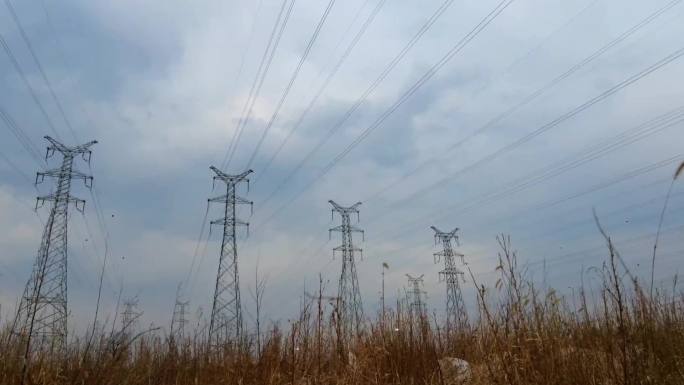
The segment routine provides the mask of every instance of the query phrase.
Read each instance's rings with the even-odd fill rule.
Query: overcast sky
[[[254,203],[254,214],[242,209],[239,216],[251,223],[249,234],[242,232],[239,247],[242,298],[248,322],[254,310],[252,298],[256,268],[267,281],[265,308],[268,319],[283,320],[297,312],[304,289],[314,291],[321,272],[329,295],[335,295],[341,260],[331,257],[340,235],[326,230],[339,224],[339,216],[331,220],[329,198],[345,206],[362,201],[359,226],[367,232],[357,267],[366,313],[374,314],[379,303],[381,263],[387,261],[387,297],[393,300],[406,283],[405,274],[424,275],[430,310],[443,311],[445,286],[438,282],[431,225],[447,230],[458,226],[465,261],[482,282],[493,282],[497,256],[496,233],[509,234],[522,262],[527,262],[535,279],[564,290],[579,285],[582,268],[601,265],[607,254],[590,212],[594,206],[632,271],[647,279],[650,275],[650,255],[659,214],[674,170],[684,158],[684,50],[684,6],[681,1],[569,0],[495,0],[336,0],[297,0],[290,10],[290,1],[155,1],[31,0],[10,2],[36,56],[36,62],[4,1],[0,9],[0,32],[27,82],[4,50],[0,54],[0,108],[13,119],[27,141],[0,120],[0,301],[6,318],[28,279],[48,209],[32,210],[38,193],[32,184],[35,172],[46,165],[28,151],[44,152],[46,134],[72,144],[96,139],[91,168],[79,159],[74,166],[95,176],[93,195],[76,181],[71,193],[87,200],[85,216],[72,209],[69,225],[69,296],[73,325],[80,325],[92,315],[107,237],[109,256],[104,289],[104,306],[110,318],[121,287],[124,298],[138,296],[145,323],[168,324],[179,282],[193,310],[210,311],[220,245],[220,227],[200,235],[209,197],[221,194],[221,185],[212,190],[211,164],[235,174],[253,168],[249,192],[244,185],[238,191]],[[684,185],[676,183],[664,222],[655,277],[665,285],[683,266]],[[474,302],[470,279],[464,288],[466,303]],[[209,208],[207,221],[222,216],[218,206]],[[98,221],[93,196],[99,199],[104,224]],[[37,187],[41,194],[52,189],[48,180]],[[278,44],[267,46],[273,30]],[[311,40],[324,14],[317,38]]]

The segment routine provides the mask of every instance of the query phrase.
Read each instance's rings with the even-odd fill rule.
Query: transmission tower
[[[171,337],[176,341],[184,341],[186,323],[188,323],[187,316],[187,308],[189,305],[189,301],[181,301],[177,298],[174,308],[171,325]]]
[[[446,330],[448,334],[456,329],[463,330],[467,325],[467,314],[463,300],[459,281],[459,277],[465,282],[463,277],[464,273],[456,267],[455,256],[460,257],[463,263],[463,255],[454,251],[452,245],[452,238],[459,246],[459,240],[456,234],[458,227],[450,232],[445,232],[441,231],[434,226],[430,226],[435,232],[434,236],[436,244],[441,242],[443,251],[434,253],[434,262],[439,263],[443,259],[445,268],[439,272],[439,280],[446,282],[447,289],[446,304]]]
[[[350,213],[357,213],[357,222],[359,219],[359,212],[358,207],[362,204],[359,202],[349,207],[343,207],[331,200],[328,202],[333,206],[332,215],[336,212],[342,217],[342,224],[329,230],[329,236],[333,231],[342,232],[342,244],[333,249],[333,257],[337,251],[342,253],[342,267],[338,289],[338,306],[344,339],[348,340],[354,333],[359,334],[362,328],[363,316],[362,302],[358,282],[354,252],[362,253],[362,249],[354,247],[352,237],[352,233],[356,232],[361,233],[363,238],[364,231],[350,224]]]
[[[48,136],[44,137],[49,143],[47,148],[46,159],[58,152],[62,155],[62,163],[60,167],[37,173],[36,184],[43,182],[46,177],[56,178],[57,182],[52,194],[37,197],[36,209],[47,201],[53,203],[45,226],[37,256],[33,266],[31,275],[25,287],[16,318],[15,332],[26,339],[26,356],[28,357],[32,345],[39,347],[49,346],[50,351],[65,349],[67,334],[67,320],[68,316],[67,299],[67,238],[68,210],[69,204],[73,203],[78,211],[83,212],[86,201],[70,196],[71,180],[81,179],[88,188],[92,187],[93,177],[73,169],[74,158],[79,155],[89,164],[92,154],[90,147],[98,142],[94,141],[74,147],[68,147]]]
[[[122,334],[127,335],[131,333],[135,328],[137,321],[141,317],[143,313],[138,311],[137,309],[139,302],[138,297],[133,297],[135,298],[130,298],[124,301],[124,309],[121,314],[122,316]]]
[[[222,203],[224,207],[224,217],[210,222],[210,225],[223,225],[223,234],[210,323],[209,334],[210,344],[220,345],[230,341],[239,341],[242,331],[242,320],[239,281],[236,230],[237,226],[249,227],[249,224],[237,218],[237,205],[248,204],[251,208],[254,203],[236,195],[236,186],[242,182],[249,184],[247,176],[254,171],[249,170],[237,175],[226,174],[212,165],[211,169],[216,174],[213,178],[214,183],[218,180],[226,184],[226,194],[209,199],[209,203]]]
[[[121,313],[121,328],[110,342],[112,351],[115,351],[129,342],[137,324],[138,319],[142,316],[143,313],[138,311],[137,309],[139,301],[137,297],[133,297],[125,300],[123,304],[123,309]]]
[[[410,300],[409,301],[409,305],[410,313],[416,323],[419,323],[426,318],[426,305],[423,299],[426,295],[426,292],[422,288],[424,285],[423,278],[424,274],[418,277],[414,277],[406,273],[408,280]]]

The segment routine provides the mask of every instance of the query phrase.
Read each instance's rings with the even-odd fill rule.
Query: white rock
[[[354,371],[358,370],[358,362],[356,356],[353,352],[349,351],[348,354],[348,363],[350,368]]]
[[[453,357],[445,357],[438,360],[439,365],[443,380],[446,385],[461,385],[470,382],[472,378],[472,373],[470,365],[467,361]]]

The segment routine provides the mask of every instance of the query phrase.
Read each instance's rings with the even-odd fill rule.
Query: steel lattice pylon
[[[233,341],[237,342],[240,338],[242,333],[242,319],[239,280],[236,230],[236,226],[250,226],[247,222],[242,221],[237,218],[236,208],[238,204],[247,204],[251,207],[253,203],[236,195],[236,186],[242,182],[249,182],[247,176],[254,171],[249,170],[237,175],[229,175],[212,166],[211,170],[215,172],[214,181],[218,180],[224,182],[226,186],[226,194],[208,200],[213,203],[218,202],[224,204],[224,217],[210,222],[210,225],[223,225],[223,234],[210,323],[209,334],[210,344],[220,345]]]
[[[426,310],[426,304],[423,298],[427,293],[422,288],[424,284],[423,279],[423,275],[416,277],[406,274],[408,281],[410,298],[409,305],[410,313],[415,323],[418,325],[426,318],[427,311]]]
[[[63,155],[61,167],[37,173],[36,184],[40,183],[47,177],[57,178],[56,188],[53,193],[46,196],[37,197],[36,209],[47,201],[53,202],[44,230],[39,250],[21,300],[16,319],[14,333],[26,338],[26,357],[34,347],[48,347],[50,351],[63,350],[66,346],[68,309],[67,304],[67,243],[68,205],[73,202],[77,209],[82,212],[86,201],[70,196],[71,180],[81,178],[89,189],[92,185],[92,177],[73,169],[74,156],[81,155],[86,162],[90,162],[92,152],[90,148],[96,141],[73,147],[68,147],[48,136],[44,138],[50,143],[47,148],[46,159],[58,152]]]
[[[354,333],[359,334],[363,325],[363,310],[355,262],[355,252],[363,252],[360,248],[353,247],[352,232],[358,232],[364,235],[364,231],[350,224],[350,213],[356,213],[358,221],[360,201],[349,207],[343,207],[331,200],[328,202],[333,206],[332,213],[338,212],[342,219],[342,224],[329,230],[329,234],[334,231],[342,232],[342,244],[333,249],[333,257],[337,251],[342,253],[342,267],[338,289],[338,309],[340,316],[341,328],[344,340],[348,340]]]
[[[124,309],[121,314],[122,318],[122,325],[121,330],[122,336],[126,341],[130,335],[134,334],[138,321],[143,314],[142,312],[137,310],[138,309],[139,301],[137,297],[133,297],[128,299],[124,301]]]
[[[172,315],[171,323],[170,328],[170,338],[175,341],[180,342],[184,340],[185,334],[185,327],[188,322],[187,315],[187,308],[189,305],[189,300],[183,301],[181,299],[181,284],[179,284],[177,289],[176,298]]]
[[[466,309],[463,300],[459,281],[459,277],[463,278],[464,273],[456,267],[455,256],[459,256],[463,262],[464,255],[454,252],[451,241],[455,240],[458,246],[458,237],[456,234],[458,227],[450,232],[445,232],[441,231],[434,226],[430,226],[434,231],[435,243],[441,243],[443,248],[441,252],[434,253],[435,263],[439,263],[443,258],[445,268],[439,272],[439,279],[446,282],[447,289],[446,304],[446,329],[448,334],[456,329],[463,330],[467,325],[468,319]]]
[[[187,308],[189,305],[189,301],[181,301],[177,298],[174,308],[171,325],[170,332],[171,338],[180,343],[184,341],[186,324],[188,323],[187,314]]]

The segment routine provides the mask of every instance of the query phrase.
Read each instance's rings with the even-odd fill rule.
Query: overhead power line
[[[356,100],[353,104],[319,141],[300,161],[286,176],[268,196],[262,203],[263,206],[272,199],[302,168],[313,156],[345,123],[363,103],[367,98],[384,80],[431,27],[448,8],[452,4],[454,0],[445,0],[435,11],[399,52],[393,58],[385,67],[379,76],[373,82]]]
[[[646,207],[662,200],[666,196],[662,195],[659,195],[654,198],[649,198],[649,199],[615,209],[605,213],[602,213],[601,218],[605,218],[628,212],[633,212],[644,207]],[[544,231],[538,235],[545,236],[579,228],[582,225],[590,225],[594,222],[593,218],[589,218],[575,221],[553,229],[549,231]],[[646,216],[636,217],[630,217],[629,222],[632,223],[640,223],[640,220],[655,218],[652,214]],[[519,237],[518,241],[523,240],[534,239],[531,237]],[[684,195],[684,192],[680,192],[672,196],[677,197]]]
[[[270,167],[276,158],[287,144],[294,134],[301,126],[305,118],[316,104],[321,96],[335,76],[374,20],[382,7],[387,0],[380,0],[368,16],[360,28],[354,36],[337,61],[330,72],[316,92],[309,103],[296,120],[292,128],[266,163],[262,170],[261,174],[256,178],[255,183],[259,181]],[[346,34],[350,28],[344,33]]]
[[[539,88],[511,107],[496,116],[457,142],[451,145],[443,151],[439,151],[434,155],[422,162],[410,171],[404,174],[394,181],[383,187],[366,199],[366,201],[374,200],[383,194],[397,186],[406,179],[416,174],[427,166],[434,163],[440,159],[444,159],[446,154],[450,153],[461,147],[465,143],[483,132],[490,129],[510,116],[523,107],[535,100],[578,71],[601,56],[608,51],[653,21],[683,0],[674,0],[654,12],[616,37]]]
[[[616,194],[610,194],[600,197],[599,201],[592,203],[599,207],[599,202],[612,202],[617,198],[621,198],[628,194],[637,193],[635,192],[646,190],[655,186],[659,187],[672,179],[668,174],[668,178],[657,178],[646,183],[639,184],[638,186],[631,187],[626,191],[621,191]],[[522,221],[523,225],[541,224],[544,221],[538,218],[529,220],[530,216],[528,215],[523,218],[519,216],[505,215],[502,219],[503,222],[512,221],[519,225],[521,224],[520,220],[527,219]],[[563,211],[563,213],[557,216],[566,216],[576,212],[577,209],[583,208],[587,205],[580,204]],[[540,212],[535,211],[534,215]]]
[[[375,18],[387,0],[380,0],[369,14],[361,26],[334,65],[332,69],[328,74],[307,106],[301,113],[284,139],[270,157],[261,170],[260,174],[255,179],[254,184],[258,183],[270,168],[276,158],[289,141],[296,131],[302,124],[305,118],[317,102],[320,97],[332,80]],[[365,8],[371,0],[366,0],[357,10],[352,20],[346,29],[333,52],[337,52],[339,48],[345,40],[345,38],[356,22],[364,8]],[[313,83],[317,83],[317,79],[321,77],[323,70],[321,70]],[[261,235],[265,234],[262,231]]]
[[[499,76],[503,77],[511,72],[515,68],[525,61],[528,58],[534,55],[541,50],[542,47],[558,33],[574,23],[582,16],[602,0],[593,0],[580,9],[580,10],[569,18],[561,25],[549,33],[537,44],[531,49],[521,56],[517,58],[511,63],[505,69]]]
[[[509,72],[526,58],[531,56],[541,48],[549,39],[560,31],[566,28],[601,0],[593,0],[581,9],[564,23],[546,36],[542,41],[529,51],[512,62],[500,76],[501,76]],[[382,188],[374,194],[362,201],[366,202],[371,201],[388,191],[388,190],[397,186],[405,179],[414,174],[437,158],[433,157],[428,160],[421,163],[418,167]],[[370,223],[378,219],[378,217],[372,217]],[[318,254],[316,251],[309,259],[313,258],[313,255]],[[477,94],[481,89],[475,92]]]
[[[61,140],[60,136],[55,126],[37,95],[37,94],[29,82],[25,73],[1,32],[0,35],[0,44],[7,55],[22,81],[30,93],[32,99],[38,108],[48,124],[49,128],[58,140]]]
[[[605,155],[625,146],[653,135],[673,126],[681,123],[684,115],[684,106],[669,111],[613,137],[607,139],[587,148],[576,155],[555,163],[533,173],[517,179],[509,184],[502,186],[487,194],[480,194],[471,202],[461,202],[428,215],[423,218],[423,226],[436,215],[442,214],[447,215],[453,215],[456,209],[460,213],[473,210],[485,204],[504,198],[531,186],[535,185],[576,167]],[[548,203],[549,207],[628,179],[667,165],[679,158],[676,157],[646,168],[628,174],[606,185],[596,186],[589,191],[562,199],[558,201]],[[409,223],[402,224],[401,229],[420,223],[420,219]],[[402,237],[407,232],[401,232],[391,239]],[[385,212],[395,206],[400,207],[396,204],[385,208]],[[375,216],[369,222],[375,222],[379,217]],[[513,215],[518,217],[522,213],[517,213]],[[382,232],[378,239],[383,239]]]
[[[525,236],[521,237],[515,234],[516,243],[530,240],[535,241],[539,240],[542,236],[553,234],[572,229],[576,229],[581,225],[594,223],[594,218],[587,219],[589,220],[584,219],[558,226],[547,231],[538,232],[530,236]],[[663,196],[658,196],[617,208],[601,215],[602,218],[610,217],[627,212],[638,210],[661,200]],[[423,247],[425,246],[418,244],[410,248],[403,247],[380,253],[376,252],[369,259],[378,254],[383,255],[388,254],[392,255],[398,252],[406,252]],[[548,219],[543,220],[535,222],[523,227],[537,229],[548,229]],[[513,219],[510,215],[503,217],[497,217],[495,220],[497,225]],[[527,212],[533,211],[529,208],[517,211],[515,215],[522,215]],[[470,233],[475,233],[480,227],[469,226]],[[640,218],[631,218],[630,223],[638,222]],[[491,224],[492,220],[482,222],[484,223]],[[676,194],[679,196],[684,195],[684,192]],[[596,207],[601,205],[594,204]],[[601,199],[602,202],[607,199]],[[520,226],[515,227],[520,229]]]
[[[20,144],[28,154],[36,163],[39,168],[44,168],[46,164],[39,151],[33,142],[21,127],[16,122],[8,112],[0,105],[0,118],[8,129],[15,137]]]
[[[473,39],[504,11],[514,0],[503,0],[454,46],[436,63],[389,107],[375,122],[368,127],[350,144],[321,170],[319,172],[312,181],[308,183],[292,198],[273,212],[263,223],[267,223],[281,212],[324,176],[333,168],[354,148],[361,142],[375,129],[379,126],[429,80]]]
[[[233,82],[233,89],[237,88],[237,84],[240,79],[245,66],[247,55],[250,50],[256,30],[257,22],[258,17],[262,9],[263,3],[264,0],[259,0],[255,14],[254,19],[251,26],[248,38],[241,56],[240,63]]]
[[[109,274],[105,269],[106,261],[109,254],[110,236],[107,227],[99,195],[97,184],[93,184],[89,191],[95,212],[99,231],[103,241],[104,247],[104,254],[100,253],[96,240],[91,230],[90,225],[84,211],[82,214],[87,233],[96,256],[99,256],[102,262],[102,273],[106,279],[108,285],[113,291],[115,287]],[[55,46],[57,47],[57,51],[64,66],[68,65],[65,58],[64,49],[62,42],[55,28],[47,8],[43,0],[39,1],[44,11],[47,24],[55,41]],[[79,104],[82,118],[92,128],[94,124],[89,113]],[[71,126],[63,110],[60,105],[61,113],[71,129]],[[88,163],[90,173],[93,175],[92,164]],[[74,133],[72,128],[72,135]]]
[[[0,152],[0,158],[11,168],[27,182],[27,184],[33,184],[33,180],[24,172],[7,156],[4,153]]]
[[[319,83],[318,81],[329,68],[331,68],[335,58],[337,58],[337,54],[340,49],[342,45],[347,39],[352,29],[356,24],[364,10],[372,0],[364,0],[356,10],[353,15],[350,21],[347,25],[343,33],[340,35],[341,37],[337,42],[332,50],[331,49],[332,54],[327,58],[328,60],[325,65],[320,66],[318,70],[314,80],[310,83],[312,86]],[[379,0],[379,2],[383,2],[385,0]]]
[[[553,199],[540,204],[522,208],[509,215],[501,216],[497,216],[496,220],[483,221],[483,223],[490,224],[494,221],[499,224],[509,221],[524,217],[531,212],[537,213],[543,210],[574,199],[587,195],[614,185],[671,165],[674,162],[658,162],[658,163],[639,169],[625,173],[610,181],[591,186],[587,189],[558,199]],[[421,226],[407,227],[411,225],[408,224],[398,233],[391,237],[381,233],[376,240],[392,240],[404,237],[406,234],[413,233],[416,228],[423,228],[427,225],[428,221],[424,221]],[[403,247],[395,250],[391,250],[382,254],[393,254],[400,251],[405,251]],[[646,205],[643,203],[638,206],[634,207],[640,207]],[[650,183],[644,186],[645,187],[654,184]],[[611,199],[616,197],[607,197]]]
[[[551,257],[546,257],[542,260],[525,261],[527,267],[551,262],[562,263],[573,262],[577,260],[592,255],[587,255],[588,252],[605,250],[605,245],[594,247],[574,251]],[[657,200],[651,198],[649,201],[634,204],[609,212],[600,216],[602,217],[611,216],[625,211],[643,207]],[[630,237],[624,241],[620,241],[616,242],[617,245],[624,244],[630,244],[637,241],[642,241],[653,237],[653,233],[649,233],[634,238]],[[383,255],[388,254],[394,254],[401,251],[405,252],[410,250],[417,249],[425,246],[419,245],[414,247],[397,249],[382,253]],[[574,225],[567,226],[554,230],[553,233],[575,227],[578,224],[587,222],[590,223],[594,222],[593,218],[587,221],[578,222]],[[523,240],[539,240],[539,237],[523,237],[525,238],[515,237],[517,243]],[[668,233],[680,230],[684,227],[683,225],[678,225],[667,229]],[[655,215],[641,217],[644,219],[653,218],[657,218]],[[491,273],[478,272],[477,276],[487,275]],[[367,259],[377,256],[378,252],[371,256]],[[478,256],[478,254],[470,254],[473,256]],[[680,212],[682,208],[675,211]],[[545,254],[544,251],[539,254]]]
[[[541,224],[548,219],[537,218],[535,221],[524,221],[520,224],[519,220],[523,218],[528,218],[531,213],[540,213],[544,210],[564,203],[593,193],[635,178],[662,169],[671,163],[661,165],[659,161],[656,167],[647,167],[623,174],[619,177],[605,184],[601,183],[592,186],[585,190],[559,198],[552,199],[540,204],[528,206],[506,215],[501,215],[496,218],[496,223],[506,223],[510,221],[516,223],[516,227],[533,227]],[[671,175],[667,178],[660,178],[650,182],[638,186],[628,190],[631,192],[658,185],[671,180]],[[599,202],[611,202],[618,198],[624,197],[625,191],[621,191],[617,194],[613,194],[602,197],[597,201],[591,203],[600,208]],[[561,214],[556,215],[562,217],[568,214],[574,213],[578,210],[586,208],[586,204],[582,205],[577,205],[569,210],[565,211],[565,215]],[[632,208],[639,208],[644,206],[649,202],[644,202],[630,206]],[[482,224],[491,224],[493,220],[489,219],[479,222]]]
[[[55,24],[48,8],[46,4],[46,0],[40,0],[39,2],[45,15],[45,22],[49,30],[49,33],[54,41],[55,51],[60,60],[63,67],[67,68],[71,67],[69,61],[68,62],[64,43],[60,36],[55,26]],[[74,107],[78,108],[82,118],[86,124],[86,127],[96,127],[91,113],[88,109],[84,108],[83,104],[79,103]]]
[[[322,28],[325,23],[336,0],[329,0],[327,6],[317,24],[295,69],[292,74],[286,87],[271,116],[258,141],[256,146],[249,159],[246,168],[250,168],[260,149],[265,139],[273,125],[292,88],[293,85],[296,80],[303,65],[307,59],[319,35]]]
[[[247,55],[251,48],[254,37],[256,31],[257,21],[262,10],[263,4],[263,0],[259,0],[251,27],[248,39],[241,57],[240,65],[236,73],[234,82],[232,87],[236,88],[245,66]],[[182,283],[181,288],[187,288],[193,272],[198,254],[206,228],[206,223],[208,216],[209,205],[201,222],[199,235],[198,235],[191,262],[186,278]]]
[[[40,60],[37,55],[28,36],[25,31],[10,1],[11,0],[5,0],[5,3],[13,20],[19,31],[21,36],[27,47],[38,69],[40,74],[48,89],[52,98],[60,113],[74,140],[78,143],[78,139],[72,126],[67,116],[60,100],[56,94],[49,79],[44,70]]]
[[[261,59],[255,77],[244,105],[231,142],[222,162],[221,169],[227,169],[233,158],[245,127],[248,123],[250,119],[254,105],[259,95],[269,69],[287,25],[296,0],[291,0],[288,7],[288,0],[284,0],[282,4],[277,18],[270,35],[269,40]],[[284,20],[282,14],[285,13]],[[288,9],[285,11],[286,5]]]
[[[607,251],[606,245],[604,244],[598,246],[590,247],[541,259],[525,260],[525,266],[529,268],[536,266],[544,265],[548,268],[550,266],[556,266],[568,263],[577,263],[579,260],[590,257],[598,257]],[[635,237],[631,236],[613,241],[614,245],[618,247],[643,242],[654,237],[653,233],[649,232]],[[669,234],[684,230],[684,225],[677,225],[669,228],[664,231]],[[487,271],[483,272],[475,272],[476,276],[480,277],[497,274],[497,271]],[[647,255],[643,258],[649,258]]]
[[[243,107],[228,148],[221,163],[221,169],[227,169],[233,158],[245,127],[249,122],[254,105],[259,95],[264,82],[272,63],[274,57],[281,40],[295,4],[297,0],[283,0],[281,5],[275,22],[269,35],[269,39],[262,55],[253,81],[247,98]],[[194,251],[190,268],[186,279],[188,284],[192,278],[193,270],[203,236],[205,231],[208,212],[206,212],[202,221],[200,232]],[[208,243],[208,236],[204,247],[205,251]],[[194,283],[187,285],[192,290]],[[200,261],[200,266],[204,256],[202,252],[202,258]]]
[[[437,181],[413,193],[397,202],[407,202],[426,193],[442,186],[457,177],[480,167],[508,153],[529,142],[544,133],[552,129],[598,103],[665,66],[678,59],[684,54],[684,48],[680,48],[646,68],[604,91],[598,95],[588,100],[513,142],[506,145],[491,153],[471,164],[452,173]]]
[[[546,262],[561,261],[566,260],[572,257],[581,257],[592,251],[606,250],[605,243],[604,245],[578,250],[563,254],[550,257],[545,259]],[[627,238],[620,240],[614,241],[614,244],[618,246],[626,244],[631,244],[646,240],[655,236],[650,232],[640,236]],[[675,232],[684,229],[684,225],[676,225],[678,226],[673,226],[664,231],[668,233]],[[528,263],[528,265],[536,265],[543,264],[545,261],[533,261]]]
[[[55,92],[39,58],[14,8],[9,0],[5,0],[6,5],[15,24],[34,61],[47,88],[74,140],[78,141],[75,131],[67,115],[60,99]],[[64,66],[68,65],[65,58],[64,49],[61,39],[60,39],[48,10],[43,0],[39,1],[45,14],[45,20],[51,35],[54,40],[58,55]],[[48,122],[49,126],[59,140],[59,136],[51,120],[26,79],[25,75],[8,47],[5,48],[12,61],[27,87],[31,93],[34,100]],[[94,195],[93,190],[89,190],[93,201],[100,229],[105,245],[105,254],[108,253],[109,236],[106,228],[97,193],[97,187],[93,185]],[[94,248],[97,255],[100,255],[89,225],[86,220],[86,227]],[[94,126],[87,112],[79,104],[83,119],[87,121],[88,125]],[[39,167],[43,167],[45,162],[38,154],[38,159]],[[5,110],[5,113],[9,118],[11,125],[17,126]],[[107,256],[101,256],[103,261]]]
[[[525,208],[515,213],[512,217],[517,216],[528,211],[536,211],[548,208],[567,201],[573,199],[580,197],[616,184],[676,163],[684,159],[684,154],[680,154],[643,167],[635,169],[611,179],[606,180],[590,187],[588,189],[559,198],[551,200]],[[378,239],[394,239],[400,237],[407,232],[420,225],[421,221],[424,225],[429,219],[434,221],[434,218],[426,216],[403,226],[400,232],[391,238],[379,236]],[[453,206],[441,211],[441,215],[436,220],[442,220],[455,214],[470,211],[478,206],[456,207]]]
[[[588,147],[576,154],[548,165],[527,175],[522,176],[487,193],[479,194],[473,202],[459,203],[456,207],[480,206],[509,197],[516,193],[555,177],[631,144],[649,137],[684,122],[684,105],[667,112],[614,136]],[[389,213],[401,207],[401,203],[391,205],[382,212]],[[444,212],[444,206],[438,211],[426,217],[430,218]],[[370,223],[382,217],[383,213],[371,219]]]

